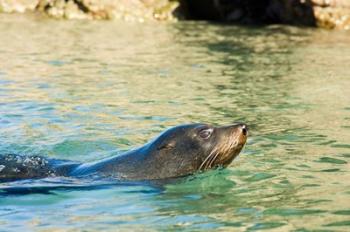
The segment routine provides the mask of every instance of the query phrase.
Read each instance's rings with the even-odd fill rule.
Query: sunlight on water
[[[202,23],[150,24],[133,24],[110,22],[59,21],[28,16],[0,15],[0,153],[33,154],[64,159],[88,161],[114,155],[144,143],[168,127],[189,122],[205,122],[222,125],[238,121],[246,122],[251,128],[249,141],[243,153],[228,169],[211,171],[197,175],[181,182],[163,187],[148,185],[110,185],[94,188],[89,187],[91,183],[76,183],[71,180],[46,180],[47,186],[57,186],[48,192],[18,195],[8,193],[4,190],[9,184],[0,184],[0,230],[11,231],[83,230],[178,230],[299,231],[323,230],[328,231],[346,231],[350,229],[350,68],[350,32],[335,32],[280,26],[250,28]],[[36,184],[35,182],[13,184],[18,187]],[[79,189],[70,189],[70,185],[80,185]]]

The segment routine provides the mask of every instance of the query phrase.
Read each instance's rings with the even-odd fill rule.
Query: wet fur
[[[64,160],[51,159],[38,156],[21,156],[12,154],[0,156],[0,182],[10,181],[19,179],[42,178],[54,176],[66,176],[71,177],[93,176],[110,177],[123,180],[152,180],[179,177],[188,175],[200,170],[204,170],[214,168],[220,166],[226,167],[240,152],[246,141],[246,133],[242,134],[242,124],[234,125],[223,127],[214,127],[204,124],[189,124],[171,128],[163,133],[155,139],[141,147],[127,152],[123,154],[92,163],[81,163]],[[203,139],[199,136],[199,132],[207,128],[213,128],[214,133],[207,139]]]

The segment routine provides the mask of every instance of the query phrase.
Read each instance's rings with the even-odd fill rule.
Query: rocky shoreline
[[[39,12],[54,18],[63,19],[78,19],[115,20],[136,21],[140,22],[149,21],[172,21],[180,19],[205,20],[243,24],[273,24],[277,23],[310,26],[316,26],[329,29],[339,29],[350,30],[350,0],[229,0],[231,1],[223,0],[0,0],[0,12],[9,13]]]
[[[117,19],[127,21],[137,21],[142,22],[152,20],[163,20],[168,21],[175,20],[174,13],[179,4],[177,1],[159,0],[0,0],[0,12],[11,13],[21,13],[34,11],[42,13],[54,18],[63,19],[87,19],[106,20]]]

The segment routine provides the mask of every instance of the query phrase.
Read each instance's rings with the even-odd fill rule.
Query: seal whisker
[[[208,159],[212,156],[212,153],[210,153],[201,164],[199,168],[200,171]]]
[[[206,169],[210,168],[210,164],[211,162],[217,154],[218,153],[214,153],[213,151],[213,155],[209,158],[211,159],[207,159],[209,160],[206,162],[205,169]]]
[[[232,132],[233,138],[229,138],[227,143],[224,143],[224,145],[220,147],[219,146],[219,151],[210,162],[208,166],[210,168],[211,168],[214,162],[220,157],[219,154],[229,154],[231,150],[235,149],[234,148],[238,143],[238,136]],[[221,157],[224,158],[226,157]]]
[[[204,165],[206,166],[204,167],[208,166],[204,164],[206,164],[206,163],[215,153],[215,148],[205,159],[201,164],[199,168],[200,171]]]
[[[217,153],[216,154],[212,160],[211,158],[211,162],[208,164],[208,168],[211,168],[213,163],[216,161],[219,156],[220,153],[219,152]]]

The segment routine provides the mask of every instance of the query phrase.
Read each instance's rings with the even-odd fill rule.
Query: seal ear
[[[157,150],[161,150],[166,149],[168,150],[174,148],[175,146],[175,142],[172,142],[168,143],[164,143],[157,147]]]

